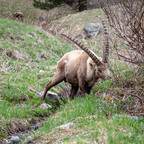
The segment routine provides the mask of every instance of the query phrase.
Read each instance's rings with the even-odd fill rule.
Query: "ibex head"
[[[98,77],[104,80],[108,78],[111,78],[110,73],[108,67],[108,63],[103,63],[103,64],[97,67],[97,73]]]

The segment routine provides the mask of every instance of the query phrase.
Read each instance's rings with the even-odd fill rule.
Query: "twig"
[[[103,105],[99,106],[101,105],[98,105],[99,107],[104,113],[107,119],[108,119],[108,113],[106,113],[102,106]]]

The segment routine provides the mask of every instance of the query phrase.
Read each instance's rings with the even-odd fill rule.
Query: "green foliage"
[[[93,92],[99,91],[100,93],[105,92],[103,91],[111,87],[112,83],[112,80],[108,79],[109,80],[105,80],[98,83],[93,87]]]
[[[40,0],[33,0],[33,5],[34,7],[46,10],[51,9],[57,6],[58,6],[66,1],[67,0],[45,0],[45,2],[41,2]]]
[[[2,93],[3,99],[8,100],[6,101],[17,103],[22,101],[26,101],[28,97],[28,89],[25,87],[17,87],[15,88],[10,86],[6,86],[3,90]]]
[[[7,137],[7,134],[3,133],[0,133],[0,137],[5,138]]]

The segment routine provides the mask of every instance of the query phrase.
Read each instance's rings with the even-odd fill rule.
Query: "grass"
[[[30,125],[38,122],[44,117],[50,116],[39,130],[33,133],[34,136],[33,143],[51,143],[55,142],[62,143],[134,143],[143,143],[144,139],[143,133],[144,131],[144,118],[130,117],[125,112],[123,108],[124,102],[119,99],[115,100],[110,94],[105,92],[112,90],[115,94],[117,88],[122,88],[127,83],[137,77],[137,73],[133,69],[131,65],[116,59],[114,62],[113,58],[117,58],[111,52],[110,56],[111,60],[110,64],[117,77],[122,79],[99,81],[93,88],[92,92],[84,98],[78,97],[72,101],[68,102],[64,105],[61,104],[59,110],[54,114],[53,114],[55,106],[52,102],[46,101],[54,107],[52,109],[46,110],[39,108],[39,106],[42,102],[35,92],[43,91],[45,85],[54,75],[57,62],[65,53],[73,49],[74,48],[64,43],[35,26],[30,25],[17,21],[6,19],[0,19],[0,76],[0,134],[0,139],[8,137],[11,133],[15,133],[18,129],[14,128],[15,123],[19,123],[18,128],[22,130],[30,127]],[[81,13],[70,15],[54,21],[49,25],[53,30],[53,26],[59,32],[67,31],[71,33],[75,36],[80,33],[84,25],[90,22],[101,22],[95,17],[96,13],[98,15],[104,16],[100,9],[95,10],[89,10]],[[101,33],[93,40],[80,40],[85,44],[92,48],[100,57],[102,53],[103,33]],[[72,121],[76,126],[69,129],[57,129],[58,126]],[[64,84],[62,82],[60,85],[50,89],[55,92],[64,88]],[[21,54],[20,58],[14,55],[13,51],[17,51]],[[128,99],[127,102],[131,103],[132,99]],[[102,109],[109,114],[106,116]],[[13,10],[10,9],[7,14],[7,15]],[[119,67],[115,67],[115,62]],[[32,22],[32,18],[28,19]],[[124,96],[124,92],[120,94]],[[119,70],[120,74],[116,72]]]
[[[25,0],[17,1],[19,0],[8,1],[0,0],[1,5],[0,10],[0,17],[5,18],[13,18],[12,13],[19,11],[23,12],[25,17],[24,20],[26,22],[31,23],[32,21],[36,21],[37,19],[44,11],[38,9],[34,9],[33,4],[33,0]]]
[[[0,39],[1,54],[0,57],[0,75],[1,73],[0,81],[1,79],[0,86],[0,138],[8,136],[11,133],[8,129],[9,121],[11,129],[13,129],[13,119],[17,119],[17,121],[21,121],[22,125],[24,124],[24,121],[27,121],[25,128],[29,127],[31,123],[35,123],[43,117],[50,115],[55,109],[46,110],[39,108],[39,104],[44,103],[39,99],[41,98],[34,93],[42,91],[45,85],[55,73],[55,68],[50,71],[51,68],[56,65],[57,62],[64,53],[70,50],[70,48],[67,44],[63,44],[52,36],[47,34],[43,31],[34,26],[25,24],[20,22],[7,19],[0,19],[0,28],[1,26],[0,34],[1,32]],[[16,55],[13,54],[14,50],[20,52]]]
[[[135,143],[140,144],[138,143],[143,143],[144,139],[143,133],[144,127],[144,118],[137,119],[133,118],[129,118],[124,112],[122,109],[118,114],[117,111],[116,107],[114,103],[107,103],[102,100],[102,97],[99,97],[93,94],[89,95],[87,95],[84,99],[82,98],[76,98],[72,101],[64,106],[61,106],[61,107],[54,116],[49,117],[45,122],[43,126],[37,131],[36,136],[34,142],[43,143],[52,143],[58,141],[60,142],[58,143]],[[68,122],[73,122],[75,125],[74,129],[73,127],[68,129],[59,129],[55,128],[63,124],[70,123]],[[108,109],[111,113],[107,118],[104,113],[99,107],[100,104],[103,107],[107,113]],[[62,133],[66,135],[64,135],[60,134]]]
[[[0,0],[1,5],[0,10],[0,17],[3,18],[7,18],[14,19],[12,14],[16,12],[20,11],[24,13],[24,22],[30,24],[39,25],[41,21],[39,21],[39,17],[42,16],[44,16],[46,21],[48,21],[48,23],[53,20],[60,18],[69,14],[75,13],[75,9],[74,11],[72,8],[65,4],[60,7],[57,7],[49,11],[43,10],[38,9],[33,7],[33,0],[23,0],[19,1],[19,0],[8,1]]]

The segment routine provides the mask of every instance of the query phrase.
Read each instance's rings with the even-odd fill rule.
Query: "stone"
[[[59,129],[68,129],[75,126],[75,124],[73,123],[69,123],[62,125],[56,128]]]
[[[37,124],[31,127],[32,130],[37,130],[39,128],[40,124]]]
[[[19,144],[21,140],[20,139],[18,136],[11,136],[11,137],[10,141],[14,144]]]
[[[57,94],[53,92],[49,91],[48,91],[46,95],[46,99],[47,98],[50,100],[56,102],[54,103],[59,103],[59,98]],[[39,92],[38,94],[40,97],[43,93],[43,90],[42,92]]]
[[[126,115],[120,115],[116,114],[112,117],[115,118],[120,117],[124,117],[135,120],[138,120],[140,118],[138,116],[134,116]]]
[[[91,38],[95,36],[97,36],[97,35],[101,30],[102,28],[99,23],[89,23],[84,27],[85,37],[86,39]]]
[[[44,103],[42,103],[39,107],[43,109],[47,109],[52,108],[52,106],[48,104]]]
[[[33,136],[28,136],[22,144],[27,144],[32,143],[33,139]]]
[[[29,58],[29,56],[27,55],[22,54],[24,53],[17,51],[19,50],[14,50],[13,52],[9,51],[6,51],[6,54],[7,56],[17,60],[24,60]]]
[[[40,21],[44,21],[45,19],[45,17],[41,15],[42,16],[39,16],[38,20]]]
[[[44,73],[45,71],[44,70],[40,70],[39,73]]]
[[[13,144],[13,142],[9,140],[5,142],[2,142],[2,144]]]

